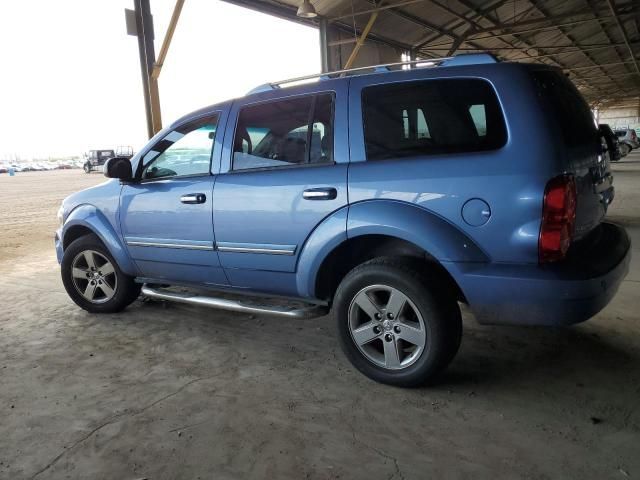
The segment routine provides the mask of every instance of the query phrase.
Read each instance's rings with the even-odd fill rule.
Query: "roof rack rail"
[[[369,70],[377,73],[390,71],[390,67],[395,67],[409,65],[414,65],[420,68],[438,66],[455,66],[488,63],[497,63],[498,60],[492,54],[486,53],[475,53],[471,54],[462,54],[450,57],[432,58],[397,62],[345,69],[302,76],[269,83],[263,84],[251,90],[247,95],[262,92],[276,90],[286,84],[315,79],[326,80],[338,75],[344,76],[348,73],[357,72],[363,72]]]

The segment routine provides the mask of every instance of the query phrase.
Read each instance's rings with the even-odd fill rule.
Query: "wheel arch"
[[[455,291],[459,299],[464,300],[464,295],[453,275],[444,265],[451,262],[487,262],[489,258],[467,235],[455,226],[434,213],[410,203],[392,200],[373,200],[357,203],[335,213],[316,228],[306,243],[300,257],[298,272],[298,288],[300,296],[323,299],[331,299],[339,282],[353,267],[378,256],[398,256],[415,258],[441,275]]]
[[[122,271],[127,274],[133,276],[137,275],[137,270],[128,253],[108,219],[93,205],[86,204],[77,207],[67,216],[62,231],[61,240],[62,238],[63,251],[75,240],[83,235],[94,234],[98,237],[113,257]]]
[[[355,267],[372,259],[382,257],[394,257],[410,259],[412,263],[418,265],[441,278],[455,294],[456,298],[462,301],[466,301],[463,293],[455,279],[443,265],[431,254],[418,245],[400,238],[381,234],[369,234],[353,237],[348,239],[335,248],[324,258],[316,275],[314,283],[314,294],[316,298],[329,300],[333,297],[342,279]]]

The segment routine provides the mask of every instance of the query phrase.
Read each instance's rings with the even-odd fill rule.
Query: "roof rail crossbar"
[[[278,89],[284,85],[319,78],[323,80],[329,79],[336,76],[345,76],[347,73],[371,71],[378,73],[383,72],[390,71],[390,67],[396,67],[408,65],[414,65],[420,68],[427,67],[432,67],[440,65],[447,66],[466,65],[476,63],[494,63],[498,61],[490,54],[484,52],[479,54],[464,54],[450,57],[432,58],[397,62],[338,70],[307,75],[264,84],[251,90],[248,94]]]

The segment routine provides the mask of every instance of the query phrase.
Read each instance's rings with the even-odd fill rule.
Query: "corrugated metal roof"
[[[592,105],[603,108],[615,106],[640,106],[640,0],[566,0],[562,1],[538,0],[385,0],[377,2],[370,0],[311,0],[319,15],[329,20],[330,26],[342,30],[343,43],[362,32],[374,11],[379,12],[371,30],[370,40],[385,43],[398,49],[413,50],[419,58],[439,57],[459,53],[487,51],[506,61],[538,62],[561,67],[566,71]],[[304,20],[294,16],[301,0],[226,0],[233,3],[305,23],[317,24],[317,20]]]

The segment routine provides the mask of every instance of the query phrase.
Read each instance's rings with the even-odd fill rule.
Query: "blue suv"
[[[341,346],[354,367],[379,382],[412,387],[431,379],[451,361],[460,346],[462,326],[459,302],[467,304],[480,324],[561,325],[585,321],[609,303],[629,269],[630,243],[624,229],[603,220],[614,193],[611,175],[589,107],[562,71],[547,66],[495,62],[489,55],[467,55],[431,62],[432,68],[386,66],[324,75],[314,82],[278,83],[260,87],[247,96],[194,111],[160,132],[133,158],[113,158],[104,167],[108,182],[72,195],[62,203],[55,240],[64,285],[72,300],[90,313],[120,312],[142,293],[149,297],[242,311],[296,317],[333,313]]]

